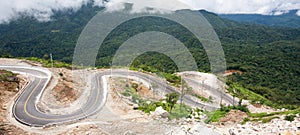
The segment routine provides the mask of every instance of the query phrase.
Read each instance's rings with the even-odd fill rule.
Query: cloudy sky
[[[249,14],[252,13],[272,15],[279,15],[287,12],[290,10],[298,10],[297,14],[300,16],[300,0],[179,0],[176,3],[175,0],[112,0],[104,5],[103,4],[102,0],[94,0],[95,6],[105,6],[111,10],[116,10],[124,8],[120,2],[125,2],[134,3],[135,10],[140,11],[146,6],[160,8],[168,10],[186,9],[187,8],[196,10],[203,9],[213,12],[226,14],[239,13]],[[12,19],[17,18],[20,13],[29,15],[33,16],[42,21],[47,21],[53,13],[52,10],[59,10],[72,9],[75,11],[79,9],[81,5],[85,4],[90,0],[0,0],[0,22],[6,22]]]

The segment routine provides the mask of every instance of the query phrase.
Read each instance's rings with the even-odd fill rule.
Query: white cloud
[[[286,13],[290,10],[295,10],[300,9],[300,0],[177,0],[123,0],[111,0],[109,8],[115,3],[126,2],[133,3],[137,6],[134,6],[134,10],[141,11],[147,7],[156,7],[162,9],[174,10],[180,9],[184,9],[188,8],[190,9],[197,10],[202,9],[217,13],[228,14],[236,13],[251,14],[277,15],[282,15],[280,14]],[[113,10],[118,10],[115,6]]]
[[[191,7],[179,1],[175,0],[111,0],[110,2],[105,5],[108,11],[112,11],[121,10],[125,8],[124,3],[129,3],[133,4],[132,10],[131,11],[132,13],[141,12],[151,12],[149,13],[156,12],[162,13],[166,12],[173,11],[181,9],[190,9]],[[149,8],[152,8],[150,11]]]
[[[25,14],[36,17],[37,19],[41,21],[45,21],[49,20],[51,15],[53,14],[53,10],[62,10],[71,8],[75,10],[79,9],[82,5],[87,3],[90,0],[0,0],[0,22],[6,22],[14,18],[19,16],[20,13]]]
[[[213,12],[217,13],[230,14],[235,13],[254,14],[269,14],[267,15],[274,14],[280,14],[285,13],[290,10],[300,9],[300,1],[298,0],[209,0],[209,2],[206,1],[208,0],[181,0],[179,1],[185,2],[191,6],[195,9],[204,9]]]
[[[187,8],[196,10],[203,9],[213,12],[218,13],[229,14],[233,13],[260,14],[264,14],[279,15],[287,12],[290,10],[298,10],[297,14],[300,16],[300,0],[177,0],[180,2],[176,2],[176,0],[110,0],[106,5],[108,9],[112,11],[124,8],[124,4],[118,4],[119,2],[123,2],[134,3],[133,12],[140,12],[145,10],[145,7],[154,7],[160,9],[156,11],[163,12],[169,10],[185,9]],[[64,10],[68,8],[71,8],[75,10],[79,9],[81,5],[85,4],[90,0],[0,0],[0,22],[8,21],[16,17],[18,17],[19,13],[27,14],[33,16],[42,21],[47,21],[53,13],[53,10]],[[99,6],[103,4],[103,0],[94,0],[94,4]]]

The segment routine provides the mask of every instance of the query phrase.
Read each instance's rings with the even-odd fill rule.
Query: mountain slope
[[[300,105],[300,83],[298,83],[300,79],[300,29],[284,28],[276,28],[264,26],[248,25],[220,18],[218,15],[204,11],[199,11],[205,16],[215,29],[220,38],[225,52],[228,69],[234,69],[243,71],[243,75],[235,75],[228,78],[231,81],[237,82],[245,87],[262,95],[277,103]],[[75,12],[71,11],[63,12],[58,12],[52,17],[52,21],[48,22],[39,22],[30,17],[23,17],[8,24],[0,24],[0,54],[4,57],[10,56],[13,57],[37,57],[49,59],[49,54],[53,53],[54,59],[71,63],[74,48],[78,37],[86,24],[101,8],[88,5],[82,7],[79,11]],[[204,49],[200,47],[201,43],[188,31],[183,27],[176,23],[164,19],[153,17],[146,17],[132,20],[121,25],[110,34],[99,51],[98,58],[96,62],[97,66],[102,67],[108,66],[115,52],[122,43],[132,36],[144,31],[159,31],[167,33],[177,38],[187,46],[195,58],[200,71],[210,72],[210,65]],[[162,54],[150,52],[142,55],[134,61],[132,66],[142,68],[146,70],[173,72],[177,70],[176,65],[166,56]]]

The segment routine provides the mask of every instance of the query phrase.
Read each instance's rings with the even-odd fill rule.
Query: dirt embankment
[[[220,119],[219,123],[222,125],[226,125],[233,124],[241,123],[246,117],[248,117],[247,113],[237,110],[231,110],[225,117]]]
[[[69,81],[62,77],[63,78],[60,78],[58,83],[53,90],[52,93],[55,98],[59,103],[64,104],[68,104],[74,102],[76,99],[77,101],[78,96],[76,91],[70,86],[72,86],[72,82]]]
[[[38,104],[39,109],[46,113],[57,114],[67,114],[79,109],[81,103],[82,104],[86,102],[85,97],[88,96],[88,91],[86,91],[87,85],[86,86],[86,81],[82,78],[75,78],[73,75],[73,71],[68,69],[62,68],[50,68],[52,69],[48,69],[52,72],[52,78],[50,82],[44,92],[39,103]]]
[[[123,93],[126,92],[126,87],[129,87],[126,85],[128,85],[133,88],[134,88],[135,92],[140,96],[145,99],[149,99],[157,101],[161,100],[163,98],[159,93],[155,93],[157,92],[154,88],[150,88],[141,82],[139,82],[133,79],[129,79],[121,77],[112,77],[110,81],[112,82],[112,86],[114,90],[119,93]]]
[[[10,101],[14,100],[14,98],[20,89],[22,89],[22,86],[26,84],[26,82],[23,77],[22,77],[18,75],[15,79],[16,79],[15,81],[7,80],[9,81],[0,80],[0,134],[29,134],[29,133],[17,127],[11,123],[7,120],[7,113],[9,108],[8,105]]]

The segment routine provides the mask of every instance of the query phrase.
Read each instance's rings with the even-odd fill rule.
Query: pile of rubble
[[[287,134],[300,135],[300,118],[298,114],[294,121],[291,122],[289,121],[284,120],[284,116],[282,116],[278,119],[274,119],[267,123],[255,122],[247,122],[246,124],[226,125],[219,126],[218,129],[219,130],[223,133],[230,134],[230,135],[249,134],[259,134],[270,135],[283,134]]]

